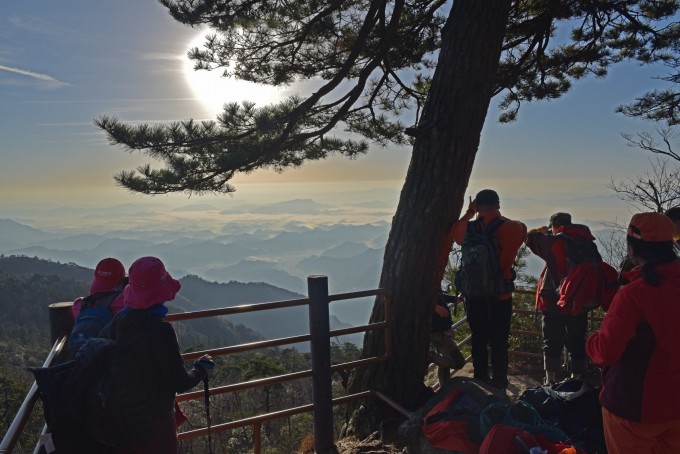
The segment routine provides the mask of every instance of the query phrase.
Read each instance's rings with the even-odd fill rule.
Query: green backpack
[[[489,299],[494,298],[501,294],[514,291],[514,281],[504,279],[500,267],[498,255],[498,248],[495,233],[499,226],[504,222],[503,218],[498,217],[485,227],[481,220],[469,221],[463,243],[461,247],[461,267],[457,272],[455,278],[456,289],[467,299]]]

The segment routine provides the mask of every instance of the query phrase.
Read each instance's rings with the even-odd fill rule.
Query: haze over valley
[[[342,293],[377,288],[385,246],[399,191],[394,187],[352,188],[327,191],[301,186],[287,192],[263,188],[260,193],[250,190],[245,197],[203,198],[139,198],[123,204],[106,206],[5,205],[0,211],[0,253],[7,255],[22,255],[93,268],[100,259],[107,256],[117,257],[127,266],[140,256],[153,255],[160,257],[175,277],[195,276],[206,282],[215,284],[209,299],[191,298],[195,307],[186,310],[242,304],[255,301],[241,298],[231,302],[228,293],[219,298],[220,283],[265,283],[289,293],[292,299],[306,294],[306,276],[320,274],[329,276],[329,292]],[[622,217],[627,215],[615,195],[603,192],[598,195],[556,199],[559,209],[572,211],[575,219],[587,216],[594,218],[581,220],[595,231],[602,230],[600,214],[611,216],[613,207],[619,209]],[[545,224],[542,214],[549,215],[554,200],[537,197],[502,197],[502,212],[507,216],[522,220],[530,228]],[[336,324],[360,325],[368,322],[372,299],[331,304],[331,313],[338,318]],[[538,275],[542,262],[529,256],[527,273]],[[255,330],[254,314],[244,323]],[[288,298],[280,294],[270,300]]]

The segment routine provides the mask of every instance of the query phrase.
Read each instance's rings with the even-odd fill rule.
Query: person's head
[[[125,267],[120,261],[114,258],[104,258],[96,266],[89,290],[91,294],[110,291],[115,289],[118,285],[122,283],[125,278]]]
[[[558,212],[551,215],[549,222],[549,227],[553,232],[557,232],[561,231],[563,227],[572,224],[571,215],[568,213],[562,212]]]
[[[147,309],[157,304],[161,304],[174,299],[181,286],[180,282],[172,278],[166,270],[164,265],[161,260],[155,257],[142,257],[134,262],[130,267],[129,272],[129,282],[125,289],[124,296],[125,305],[134,309]]]
[[[475,203],[477,211],[481,213],[488,212],[498,211],[500,207],[499,197],[496,191],[489,189],[483,189],[477,193],[475,199]]]
[[[675,226],[674,237],[675,240],[680,240],[680,206],[676,206],[665,211],[664,214],[671,219]]]
[[[660,281],[653,268],[658,264],[670,262],[677,260],[672,243],[675,226],[667,216],[659,213],[637,213],[632,217],[627,230],[627,245],[628,255],[633,263],[638,266],[642,266],[641,276],[651,285],[657,285]]]

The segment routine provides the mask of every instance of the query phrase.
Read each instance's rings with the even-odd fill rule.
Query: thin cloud
[[[29,77],[40,81],[46,84],[48,87],[53,88],[70,85],[70,84],[60,81],[49,75],[45,74],[38,73],[31,71],[18,68],[11,67],[3,65],[0,65],[0,70],[9,72]]]
[[[178,55],[175,53],[150,52],[140,54],[141,60],[158,61],[180,61],[187,57],[184,55]]]

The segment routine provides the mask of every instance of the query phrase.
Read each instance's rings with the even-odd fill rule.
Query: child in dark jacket
[[[207,377],[214,365],[210,356],[205,355],[194,363],[192,370],[187,371],[181,356],[176,334],[171,324],[163,321],[169,309],[163,304],[174,299],[181,286],[179,282],[171,277],[160,260],[154,257],[142,257],[133,263],[129,270],[129,282],[124,291],[125,307],[109,326],[107,337],[116,340],[120,348],[130,354],[120,355],[112,368],[118,389],[122,389],[119,399],[129,402],[126,417],[131,430],[136,432],[134,444],[121,449],[118,453],[176,453],[178,449],[175,415],[175,395],[195,386]]]

